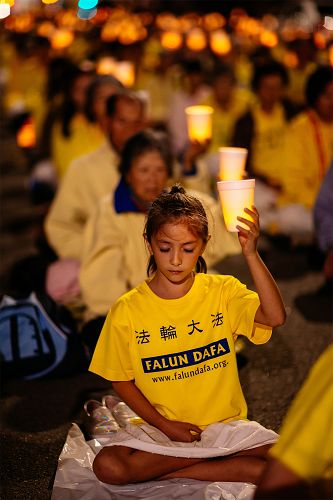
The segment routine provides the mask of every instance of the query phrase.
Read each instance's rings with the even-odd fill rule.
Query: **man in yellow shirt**
[[[333,373],[332,369],[333,359],[333,344],[331,344],[318,359],[292,405],[283,424],[279,440],[269,451],[270,458],[265,471],[256,492],[255,499],[267,500],[280,499],[304,499],[316,498],[321,500],[332,499],[333,489]]]
[[[212,91],[201,104],[212,106],[214,110],[213,116],[212,137],[209,147],[209,153],[217,153],[219,148],[225,146],[231,146],[234,132],[235,123],[241,115],[243,115],[248,108],[250,104],[254,100],[254,96],[250,91],[238,87],[233,70],[229,65],[223,64],[219,64],[215,69],[213,74]]]
[[[64,258],[74,258],[80,260],[82,247],[82,235],[85,224],[89,216],[93,211],[99,199],[114,189],[119,179],[118,166],[120,152],[127,139],[145,126],[145,106],[138,96],[130,93],[119,93],[110,97],[107,102],[107,131],[108,139],[94,152],[76,159],[71,165],[65,175],[46,218],[45,225],[46,235],[49,243],[59,257]]]
[[[246,111],[254,99],[254,95],[248,90],[240,88],[237,84],[233,70],[228,64],[218,64],[214,70],[212,80],[212,92],[203,100],[201,104],[211,106],[214,110],[212,117],[212,136],[207,153],[204,155],[203,159],[210,176],[211,185],[218,176],[219,168],[219,147],[232,146],[235,123]]]

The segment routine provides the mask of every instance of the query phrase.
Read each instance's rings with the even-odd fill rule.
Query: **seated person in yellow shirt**
[[[75,67],[72,74],[67,82],[64,95],[64,99],[61,105],[56,119],[52,127],[50,139],[51,147],[51,159],[55,168],[60,183],[72,160],[79,156],[90,152],[97,148],[103,140],[103,134],[98,126],[94,124],[90,124],[86,118],[84,111],[86,100],[86,92],[88,87],[94,76],[93,72],[84,70],[79,67]]]
[[[112,95],[107,102],[107,138],[99,148],[87,155],[82,156],[74,161],[68,169],[51,205],[45,221],[45,231],[48,242],[59,258],[48,270],[46,286],[48,292],[54,300],[67,303],[79,294],[77,275],[81,259],[83,234],[86,221],[93,212],[99,199],[114,189],[119,179],[118,165],[120,152],[128,138],[145,126],[145,106],[142,100],[135,94],[123,92]]]
[[[111,96],[107,102],[107,136],[102,145],[90,154],[81,156],[72,163],[65,176],[57,192],[45,221],[45,231],[49,243],[59,257],[80,259],[82,246],[81,241],[83,229],[87,219],[94,209],[99,199],[113,189],[119,180],[118,165],[120,152],[129,137],[145,126],[145,105],[135,94],[122,92]]]
[[[253,222],[241,217],[238,236],[241,251],[256,284],[257,293],[249,290],[232,276],[206,274],[205,250],[210,238],[207,214],[199,199],[189,194],[179,185],[174,185],[170,191],[162,193],[153,203],[147,215],[143,236],[150,256],[147,271],[148,277],[136,287],[118,299],[109,312],[95,350],[89,370],[112,382],[113,389],[132,410],[145,421],[144,428],[150,439],[150,448],[144,447],[134,439],[126,446],[125,437],[107,443],[96,456],[93,463],[93,470],[99,481],[111,484],[122,485],[160,479],[187,478],[205,481],[258,482],[265,466],[267,451],[276,438],[276,434],[247,419],[247,408],[238,375],[234,344],[237,335],[244,335],[255,344],[267,343],[271,335],[271,328],[283,324],[285,320],[285,309],[277,285],[257,252],[257,242],[259,235],[259,215],[254,206],[246,212],[253,218]],[[221,438],[221,444],[212,460],[203,454],[205,432],[214,430]],[[228,454],[231,432],[238,447]],[[253,436],[251,446],[245,444],[247,434]],[[202,438],[202,449],[191,445]],[[171,446],[153,447],[166,442]],[[187,446],[186,454],[177,452]],[[201,454],[189,454],[189,448]]]
[[[234,146],[248,148],[247,170],[250,175],[256,177],[255,203],[261,214],[261,225],[264,230],[272,230],[271,210],[275,210],[280,194],[285,189],[286,175],[285,171],[287,162],[286,153],[286,143],[288,135],[288,124],[298,110],[296,106],[286,99],[285,94],[288,84],[288,75],[284,66],[276,61],[269,61],[257,66],[254,71],[252,86],[257,96],[257,100],[250,110],[237,121],[233,141]]]
[[[116,189],[103,198],[87,223],[82,244],[82,263],[80,273],[80,282],[83,300],[87,309],[85,317],[89,321],[84,328],[83,334],[93,351],[100,330],[110,306],[120,296],[145,278],[145,270],[148,257],[142,236],[146,212],[151,204],[167,185],[172,175],[173,160],[165,136],[150,129],[146,129],[134,135],[126,144],[122,152],[119,166],[121,177]],[[227,255],[241,252],[235,235],[227,232],[223,223],[219,204],[210,196],[197,193],[209,212],[209,216],[214,220],[213,241],[207,252],[206,259],[210,266]]]
[[[218,151],[220,147],[228,146],[232,146],[235,124],[239,117],[243,115],[254,99],[254,95],[249,91],[238,86],[235,75],[231,66],[220,63],[214,68],[212,78],[212,91],[200,104],[212,106],[214,110],[212,118],[212,138],[205,159],[209,169],[215,179],[218,172]]]
[[[275,445],[270,449],[267,466],[260,481],[254,499],[259,500],[280,500],[284,499],[303,500],[309,499],[326,500],[331,500],[333,496],[333,352],[332,343],[319,358],[311,370],[301,389],[294,400],[282,426],[280,437]]]
[[[333,68],[328,66],[321,66],[312,73],[307,81],[306,88],[307,109],[293,119],[288,130],[286,146],[286,178],[285,187],[280,200],[281,205],[297,205],[303,208],[302,220],[304,224],[308,221],[308,230],[313,231],[312,221],[314,204],[323,180],[333,158]],[[283,221],[288,219],[289,224],[293,223],[295,227],[299,222],[299,217],[292,221],[288,213],[283,215]]]

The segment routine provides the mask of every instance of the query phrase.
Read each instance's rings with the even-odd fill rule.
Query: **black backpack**
[[[29,380],[48,376],[60,377],[69,375],[88,369],[88,356],[76,328],[75,322],[68,310],[63,306],[57,304],[48,296],[44,294],[37,294],[33,292],[27,298],[18,300],[5,295],[0,305],[0,358],[2,374],[5,378],[17,377]]]

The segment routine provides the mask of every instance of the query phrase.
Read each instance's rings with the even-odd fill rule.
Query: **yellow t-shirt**
[[[105,136],[101,129],[97,124],[88,122],[82,115],[78,114],[71,120],[70,129],[71,133],[69,137],[63,137],[60,123],[56,123],[53,128],[51,138],[52,156],[59,179],[62,180],[63,177],[72,161],[97,149],[105,140]]]
[[[281,203],[299,203],[309,208],[313,207],[316,198],[323,179],[333,157],[333,123],[325,123],[320,120],[318,115],[313,111],[301,113],[293,119],[288,128],[286,146],[286,164],[285,171],[286,179],[284,192],[280,200]]]
[[[235,124],[238,119],[247,109],[250,102],[254,99],[251,93],[242,89],[235,89],[228,109],[226,110],[221,109],[216,103],[213,94],[211,94],[200,104],[212,106],[214,110],[212,118],[212,137],[209,149],[209,152],[216,153],[220,147],[231,146],[233,137]]]
[[[135,384],[150,402],[162,415],[171,420],[187,421],[203,427],[215,422],[245,419],[247,415],[247,407],[239,381],[234,344],[237,335],[245,335],[255,344],[265,343],[270,338],[271,328],[254,328],[254,319],[259,303],[257,294],[231,276],[197,274],[193,285],[185,297],[169,300],[158,297],[145,282],[121,297],[110,310],[98,341],[89,370],[111,381],[124,381],[135,380]]]
[[[270,454],[281,462],[299,476],[310,483],[322,478],[333,478],[333,347],[333,343],[324,352],[315,364],[293,403],[287,415],[281,430],[280,438],[270,450]]]
[[[285,148],[286,130],[287,122],[282,104],[277,104],[274,108],[273,112],[269,114],[265,113],[259,105],[253,106],[253,113],[255,131],[252,146],[252,160],[251,158],[253,172],[258,175],[262,175],[272,180],[283,181],[284,175],[283,170],[285,163]]]
[[[107,140],[101,146],[94,151],[78,158],[72,162],[63,179],[52,202],[44,224],[45,231],[48,241],[59,257],[81,259],[84,227],[89,217],[94,211],[100,199],[112,191],[119,181],[119,174],[118,170],[119,156]]]

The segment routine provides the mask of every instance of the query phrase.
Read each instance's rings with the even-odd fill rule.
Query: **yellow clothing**
[[[209,149],[209,153],[216,153],[220,147],[228,146],[232,146],[232,140],[234,132],[234,125],[240,116],[245,113],[253,97],[251,92],[240,89],[235,89],[233,93],[232,99],[227,110],[224,110],[219,107],[214,98],[214,94],[212,93],[200,104],[212,106],[214,110],[212,118],[212,137]]]
[[[189,422],[203,427],[215,422],[225,422],[247,418],[247,407],[239,380],[234,346],[234,342],[238,335],[247,336],[252,343],[259,344],[268,342],[272,329],[260,330],[254,328],[254,317],[259,305],[259,299],[256,293],[249,290],[232,276],[199,274],[195,275],[195,280],[189,292],[181,298],[168,300],[158,297],[145,282],[121,297],[110,310],[98,341],[89,370],[94,372],[111,381],[124,381],[135,380],[135,384],[153,406],[167,419]]]
[[[294,102],[303,105],[307,102],[306,101],[305,90],[307,81],[310,75],[316,70],[317,64],[313,62],[309,62],[302,68],[297,67],[295,68],[290,68],[288,72],[289,74],[289,82],[287,92],[289,98]]]
[[[60,258],[75,258],[81,260],[83,229],[88,218],[93,212],[97,205],[99,199],[114,189],[119,179],[119,174],[117,169],[119,160],[118,155],[106,140],[96,151],[74,160],[66,173],[53,201],[45,221],[45,230],[48,241]]]
[[[72,161],[81,156],[89,153],[97,149],[105,140],[105,136],[98,124],[88,122],[82,114],[76,114],[73,118],[70,124],[70,137],[64,137],[61,124],[58,122],[53,126],[51,137],[51,153],[58,177],[61,180]]]
[[[258,103],[253,108],[252,113],[254,121],[254,137],[252,143],[252,155],[251,162],[253,171],[255,175],[263,176],[269,179],[281,182],[284,177],[283,170],[285,163],[285,146],[287,122],[282,104],[277,104],[273,109],[272,113],[268,114],[264,112]]]
[[[145,279],[149,255],[146,248],[143,237],[145,214],[132,212],[116,213],[114,207],[113,196],[109,195],[101,200],[98,207],[87,223],[82,244],[82,264],[80,274],[80,282],[83,300],[87,308],[87,319],[100,315],[106,315],[111,305],[123,294]],[[211,197],[202,193],[188,191],[188,193],[198,197],[205,207],[209,221],[209,226],[212,237],[207,246],[204,256],[208,266],[212,266],[227,255],[240,253],[241,249],[236,235],[226,231],[219,204]]]
[[[329,346],[320,357],[313,367],[301,389],[292,404],[281,430],[280,438],[270,451],[271,455],[307,482],[312,482],[322,479],[331,479],[333,487],[333,357],[333,345]]]
[[[39,57],[33,56],[23,58],[13,50],[11,59],[7,61],[8,65],[6,69],[7,75],[7,79],[4,97],[4,104],[6,109],[10,112],[17,110],[30,111],[35,121],[38,136],[44,119],[47,106],[45,95],[45,91],[47,79],[47,67]]]
[[[213,191],[213,182],[215,181],[212,177],[210,173],[208,165],[205,157],[201,157],[195,160],[196,172],[192,175],[186,175],[188,176],[182,174],[182,166],[177,162],[174,163],[173,168],[173,177],[171,180],[171,185],[177,182],[182,184],[183,187],[187,190],[193,190],[210,196]]]
[[[285,193],[281,201],[285,203],[299,203],[309,208],[312,208],[319,190],[322,181],[333,157],[333,122],[330,124],[322,122],[314,111],[310,110],[302,113],[295,117],[290,124],[288,131],[287,145]]]

